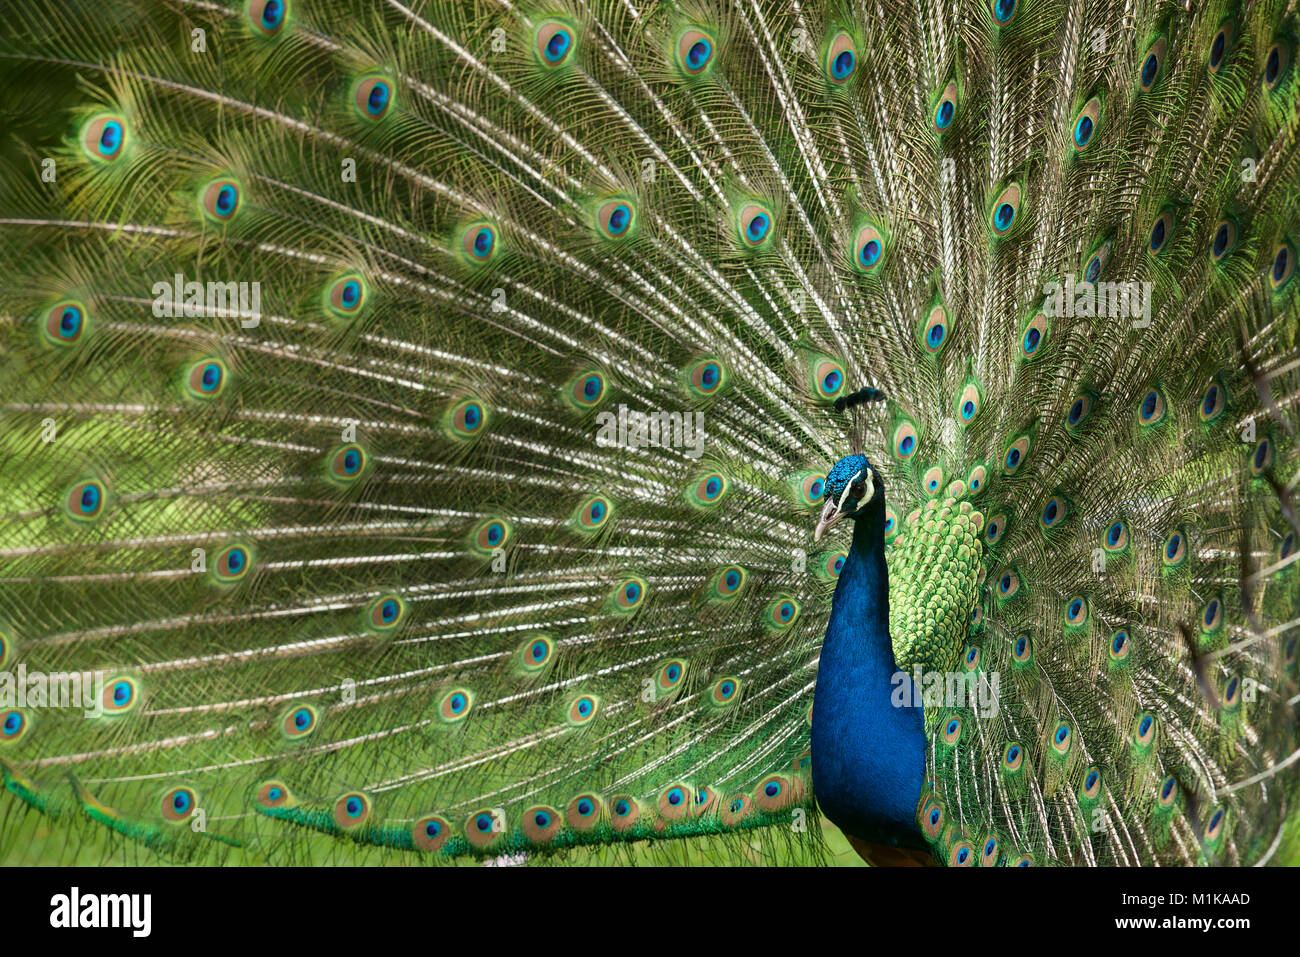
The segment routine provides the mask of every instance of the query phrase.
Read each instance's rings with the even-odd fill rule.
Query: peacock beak
[[[820,541],[828,528],[845,515],[840,511],[838,503],[828,499],[824,506],[814,532],[814,542]]]

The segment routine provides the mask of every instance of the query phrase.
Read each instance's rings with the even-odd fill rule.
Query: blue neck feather
[[[843,831],[865,841],[885,845],[923,848],[927,846],[914,820],[924,778],[926,741],[921,708],[894,706],[891,702],[897,669],[890,640],[888,618],[888,575],[884,551],[884,491],[870,501],[854,520],[854,536],[834,594],[831,613],[821,653],[814,702],[811,737],[813,787],[822,811]],[[905,700],[911,700],[910,677]]]

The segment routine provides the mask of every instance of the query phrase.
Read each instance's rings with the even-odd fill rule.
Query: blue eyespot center
[[[109,120],[104,125],[99,136],[99,151],[105,155],[111,155],[121,146],[123,129],[120,123],[115,120]]]
[[[1086,115],[1079,118],[1076,124],[1074,135],[1075,141],[1077,146],[1082,147],[1086,146],[1092,135],[1094,127],[1092,119]]]
[[[702,68],[708,61],[711,55],[711,44],[705,39],[701,38],[694,43],[690,48],[688,52],[687,59],[688,65],[692,68],[697,70]]]
[[[1141,82],[1144,87],[1149,87],[1154,81],[1159,69],[1159,61],[1156,55],[1152,53],[1148,57],[1144,63],[1141,73]]]
[[[954,115],[955,109],[953,102],[950,100],[944,100],[940,105],[936,112],[935,123],[939,129],[946,129],[950,124]]]
[[[560,29],[555,32],[546,44],[546,57],[550,62],[555,63],[561,60],[567,52],[571,44],[571,38],[567,30]]]
[[[376,115],[383,112],[389,103],[390,91],[388,85],[382,81],[377,81],[370,91],[367,97],[367,108],[370,113]]]

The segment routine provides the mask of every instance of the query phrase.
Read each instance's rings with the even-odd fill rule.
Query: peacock
[[[37,0],[0,3],[4,143],[0,155],[0,758],[5,859],[71,863],[555,863],[697,848],[751,862],[824,862],[835,828],[872,864],[980,866],[1276,863],[1300,793],[1297,548],[1300,250],[1300,4],[1295,0],[807,0]]]

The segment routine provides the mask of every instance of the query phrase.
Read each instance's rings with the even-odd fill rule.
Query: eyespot
[[[331,478],[338,482],[345,483],[350,483],[362,475],[365,470],[368,460],[365,451],[355,443],[348,443],[337,448],[331,455],[329,461],[329,471]]]
[[[404,620],[407,608],[406,604],[401,597],[395,594],[387,594],[380,596],[371,602],[367,609],[365,617],[370,629],[381,633],[391,631],[397,628]]]
[[[1159,389],[1151,389],[1144,396],[1138,408],[1138,420],[1144,426],[1151,426],[1156,425],[1163,421],[1166,415],[1167,407],[1163,394]]]
[[[1113,554],[1123,552],[1128,546],[1130,539],[1128,524],[1122,520],[1116,520],[1102,533],[1102,546],[1105,551]]]
[[[717,573],[715,581],[714,592],[717,597],[726,600],[736,597],[744,587],[747,579],[747,572],[743,567],[736,565],[730,565],[723,568]]]
[[[140,696],[138,684],[133,678],[126,676],[119,676],[108,679],[105,683],[101,698],[102,708],[105,713],[122,714],[134,708],[138,702]]]
[[[386,115],[393,101],[393,88],[389,81],[383,77],[371,75],[360,78],[353,86],[352,101],[357,112],[364,120],[379,120]]]
[[[294,803],[294,799],[289,789],[281,781],[272,779],[260,784],[256,793],[256,799],[259,805],[266,808],[276,808]]]
[[[705,75],[712,65],[715,51],[713,38],[701,28],[692,28],[684,32],[677,41],[676,47],[679,67],[691,77]]]
[[[985,841],[982,847],[980,857],[980,867],[993,867],[997,866],[1000,854],[1000,849],[996,838],[990,836]]]
[[[212,574],[218,584],[233,584],[242,580],[247,576],[253,565],[252,555],[247,547],[241,544],[232,544],[224,547],[217,554],[212,564]]]
[[[1176,221],[1174,213],[1167,210],[1159,215],[1154,222],[1149,237],[1148,249],[1153,254],[1159,254],[1165,249],[1174,232]]]
[[[962,723],[959,717],[953,715],[947,722],[942,725],[940,733],[941,738],[944,743],[949,746],[955,746],[960,740],[962,729]]]
[[[477,220],[462,227],[459,234],[458,246],[461,260],[471,266],[480,266],[488,263],[495,259],[499,249],[497,226],[485,220]]]
[[[1031,446],[1031,438],[1027,435],[1022,435],[1007,446],[1004,455],[1004,463],[1003,470],[1005,475],[1013,475],[1022,465],[1029,453]]]
[[[1100,125],[1101,105],[1100,100],[1094,97],[1081,109],[1074,122],[1072,130],[1072,137],[1074,149],[1081,152],[1091,144]]]
[[[1154,741],[1158,725],[1156,717],[1152,712],[1148,711],[1138,715],[1134,725],[1133,740],[1135,744],[1145,747],[1150,745]]]
[[[464,823],[464,834],[469,843],[480,849],[491,847],[500,841],[507,832],[507,822],[503,812],[499,809],[483,808],[470,814]]]
[[[1051,744],[1054,751],[1058,754],[1064,755],[1070,751],[1073,741],[1073,734],[1072,729],[1068,722],[1061,722],[1056,728],[1052,735]]]
[[[160,803],[160,812],[165,821],[178,822],[187,820],[193,815],[198,806],[198,798],[194,790],[185,786],[180,786],[169,789],[162,797]]]
[[[1228,51],[1234,38],[1232,24],[1225,22],[1216,33],[1211,43],[1208,61],[1208,66],[1210,74],[1216,74],[1223,65]]]
[[[842,551],[827,554],[824,558],[820,569],[822,577],[829,579],[834,579],[838,578],[842,571],[844,563],[847,559],[847,553]]]
[[[268,38],[276,36],[284,26],[288,19],[288,12],[289,0],[250,0],[247,11],[250,24],[261,35]]]
[[[1027,323],[1022,334],[1020,342],[1020,349],[1022,357],[1028,360],[1033,358],[1041,351],[1050,330],[1050,324],[1044,312],[1038,312]]]
[[[714,472],[705,475],[697,479],[692,490],[693,504],[700,506],[711,506],[720,502],[729,489],[729,483],[726,477],[720,473]]]
[[[1211,812],[1208,826],[1205,833],[1207,840],[1213,841],[1218,839],[1221,836],[1226,818],[1225,809],[1216,807]]]
[[[1089,605],[1087,598],[1081,595],[1076,595],[1066,603],[1065,620],[1066,625],[1072,628],[1080,628],[1087,624],[1090,616]]]
[[[573,54],[575,43],[575,35],[572,25],[560,20],[545,20],[538,27],[534,36],[534,48],[539,64],[547,68],[557,67],[567,62]]]
[[[55,346],[68,347],[76,344],[84,334],[88,326],[88,314],[84,304],[74,300],[68,300],[56,304],[47,312],[42,329],[45,340]]]
[[[293,739],[299,739],[304,738],[312,733],[318,725],[319,717],[317,710],[312,705],[300,705],[290,709],[282,715],[280,722],[281,731],[286,738]]]
[[[1121,629],[1112,633],[1109,639],[1108,653],[1111,660],[1116,663],[1121,663],[1127,659],[1131,653],[1132,643],[1127,631]]]
[[[907,420],[903,420],[895,428],[892,438],[892,446],[895,457],[901,461],[905,461],[909,459],[915,454],[919,437],[915,425]]]
[[[1085,770],[1079,793],[1081,798],[1094,802],[1101,794],[1103,786],[1103,776],[1100,768],[1092,766]]]
[[[65,495],[65,513],[75,522],[87,522],[96,520],[102,515],[107,497],[106,487],[100,482],[95,480],[87,480],[73,486]]]
[[[1010,183],[999,193],[990,206],[988,222],[991,229],[996,236],[1004,236],[1010,231],[1019,213],[1022,195],[1022,191],[1019,183]]]
[[[1292,52],[1289,44],[1284,41],[1278,41],[1271,46],[1265,56],[1265,65],[1263,75],[1263,84],[1266,91],[1273,92],[1279,89],[1291,64]]]
[[[994,18],[998,25],[1004,26],[1010,23],[1016,12],[1018,4],[1018,0],[990,0],[990,9]]]
[[[967,424],[974,420],[980,410],[982,403],[982,397],[978,385],[973,382],[969,382],[963,388],[957,399],[957,412],[959,420],[962,424]]]
[[[1019,666],[1030,664],[1033,659],[1033,648],[1031,636],[1028,634],[1020,634],[1012,644],[1012,653],[1013,661]]]
[[[680,820],[690,815],[693,808],[693,801],[692,790],[684,784],[678,783],[669,786],[661,792],[656,803],[660,817],[668,821]]]
[[[1255,446],[1251,456],[1251,472],[1257,476],[1267,471],[1273,463],[1274,457],[1273,443],[1267,438],[1261,438]]]
[[[1238,236],[1238,227],[1235,221],[1225,217],[1219,221],[1214,231],[1210,248],[1210,255],[1213,262],[1220,263],[1231,253],[1237,244]]]
[[[947,311],[942,304],[935,304],[919,327],[918,332],[918,338],[925,351],[931,355],[938,355],[947,343],[949,328]]]
[[[716,394],[724,389],[729,383],[728,373],[725,365],[713,358],[707,358],[698,362],[686,372],[690,391],[699,396],[707,396]]]
[[[1024,751],[1018,743],[1012,742],[1004,746],[1002,762],[1002,770],[1008,774],[1014,774],[1020,771],[1023,765],[1024,757]]]
[[[755,791],[755,802],[761,810],[771,812],[780,810],[790,805],[795,800],[795,792],[789,779],[781,775],[770,775],[759,784]]]
[[[570,801],[566,809],[565,818],[568,826],[577,831],[583,832],[588,831],[595,827],[603,817],[604,807],[599,797],[593,794],[588,793],[576,796]]]
[[[613,595],[616,610],[626,612],[638,608],[644,600],[646,593],[646,583],[642,579],[633,577],[625,580],[615,587]]]
[[[979,464],[972,468],[966,484],[969,491],[973,496],[982,491],[986,484],[987,480],[987,468],[983,464]]]
[[[676,690],[681,684],[687,669],[687,663],[681,659],[672,659],[659,668],[656,678],[656,683],[659,690],[666,692]]]
[[[457,438],[471,438],[481,432],[487,420],[486,408],[477,399],[462,399],[454,404],[450,409],[447,415],[450,433]]]
[[[969,644],[964,651],[962,661],[962,667],[964,671],[972,672],[977,670],[982,657],[982,653],[980,647],[973,644]],[[977,605],[972,614],[973,616],[980,611]]]
[[[1223,706],[1230,709],[1240,703],[1241,697],[1241,682],[1238,676],[1233,675],[1228,678],[1223,687]]]
[[[1185,534],[1180,530],[1175,530],[1165,540],[1162,552],[1162,559],[1165,566],[1169,568],[1178,567],[1185,563],[1187,556],[1187,546]]]
[[[885,511],[885,519],[884,528],[886,545],[892,543],[900,533],[901,529],[899,521],[896,514],[892,508],[887,505]]]
[[[187,394],[194,399],[205,400],[218,397],[225,387],[227,372],[224,362],[218,359],[202,359],[190,365],[184,379]]]
[[[1093,405],[1092,397],[1085,393],[1079,393],[1074,398],[1067,414],[1066,423],[1067,430],[1072,432],[1082,426],[1092,411]]]
[[[723,803],[719,816],[723,825],[727,827],[735,827],[752,813],[754,805],[751,796],[744,794],[733,796]]]
[[[1146,56],[1142,60],[1139,76],[1139,85],[1142,92],[1149,92],[1160,77],[1164,63],[1167,46],[1167,38],[1161,37],[1148,48]]]
[[[563,818],[552,808],[546,806],[538,805],[525,810],[522,816],[520,827],[526,838],[536,844],[542,845],[550,843],[560,831],[563,825]]]
[[[1094,284],[1098,281],[1109,259],[1112,244],[1107,240],[1090,256],[1082,272],[1082,280],[1087,283]]]
[[[21,709],[11,708],[0,712],[0,745],[8,745],[13,744],[22,739],[26,734],[30,723],[25,713]]]
[[[365,281],[358,273],[347,273],[335,278],[326,289],[324,298],[325,314],[341,320],[349,320],[360,313],[368,297],[368,289]]]
[[[972,610],[970,614],[970,627],[972,631],[981,625],[983,616],[982,609],[977,605]],[[964,663],[968,670],[973,670],[974,666],[978,664],[978,660],[980,653],[978,648],[974,648],[967,651],[967,659]],[[973,650],[975,656],[974,660],[969,659]]]
[[[576,513],[577,525],[581,530],[591,532],[598,530],[606,525],[613,511],[612,505],[609,499],[598,495],[588,499],[579,506]]]
[[[1020,575],[1013,569],[1006,569],[998,580],[997,587],[999,600],[1009,601],[1019,593],[1021,585]]]
[[[473,707],[474,695],[468,688],[456,687],[445,692],[439,704],[438,713],[441,720],[445,723],[458,723],[467,718]]]
[[[868,273],[872,271],[881,263],[885,250],[885,241],[881,232],[873,225],[867,224],[860,227],[857,232],[854,245],[854,261],[857,267],[861,272]]]
[[[107,113],[98,115],[90,119],[83,128],[80,140],[83,153],[90,159],[101,162],[113,162],[123,155],[128,139],[128,126],[124,118],[118,114]]]
[[[436,852],[440,850],[451,836],[451,830],[449,822],[443,817],[436,815],[429,815],[420,819],[413,824],[411,833],[414,844],[418,849],[428,852]]]
[[[931,795],[922,802],[918,812],[918,822],[926,838],[931,841],[937,840],[942,832],[945,820],[945,815],[942,803],[935,797]]]
[[[853,75],[857,67],[856,50],[853,40],[847,32],[839,31],[827,46],[824,61],[824,69],[828,79],[835,86],[844,85]]]
[[[592,408],[601,402],[605,395],[607,382],[603,374],[595,370],[588,370],[581,373],[570,382],[565,393],[572,405],[580,409]]]
[[[1177,799],[1178,795],[1178,788],[1176,779],[1171,775],[1163,781],[1158,793],[1158,798],[1159,804],[1163,807],[1167,807],[1173,805]]]
[[[936,464],[925,471],[921,480],[922,487],[930,496],[937,495],[944,483],[945,477],[942,468]]]
[[[829,359],[823,359],[815,363],[813,370],[814,395],[825,401],[832,401],[840,396],[845,390],[845,377],[842,365]]]
[[[957,86],[955,81],[950,81],[941,94],[932,114],[932,121],[933,127],[937,133],[941,134],[948,130],[955,118],[957,107]]]
[[[1211,632],[1217,629],[1222,623],[1222,603],[1217,597],[1207,603],[1201,614],[1201,627],[1203,631]]]
[[[1009,522],[1009,516],[1005,512],[996,514],[990,518],[985,529],[985,540],[990,545],[995,545],[1002,537]]]
[[[1059,497],[1053,497],[1045,504],[1040,516],[1040,527],[1045,531],[1051,530],[1059,526],[1068,515],[1068,505],[1065,500]]]
[[[1198,409],[1198,414],[1202,422],[1209,423],[1216,421],[1223,413],[1227,407],[1228,395],[1226,388],[1216,379],[1202,394]]]
[[[702,786],[697,787],[695,794],[693,814],[697,817],[712,814],[717,808],[719,801],[718,793],[708,786]]]
[[[789,628],[798,619],[801,609],[800,604],[792,598],[781,598],[769,605],[766,614],[766,621],[769,626],[782,630]]]
[[[1281,242],[1275,249],[1269,276],[1270,285],[1275,290],[1279,290],[1289,283],[1295,272],[1296,251],[1289,242]]]
[[[526,673],[533,674],[539,673],[545,669],[551,661],[555,648],[554,642],[550,638],[543,636],[535,636],[523,642],[518,651],[518,655],[521,667]]]
[[[825,478],[818,473],[812,473],[803,477],[799,485],[801,504],[814,507],[821,501],[825,491]]]
[[[497,518],[489,518],[478,525],[473,532],[471,538],[471,547],[480,554],[491,555],[498,549],[507,547],[512,536],[512,529],[509,523],[503,519]]]
[[[710,702],[716,706],[732,706],[739,700],[741,691],[741,683],[738,678],[727,676],[715,681],[710,690]]]
[[[347,830],[360,826],[368,820],[372,807],[369,798],[361,792],[349,792],[336,799],[332,810],[334,822],[342,829]]]
[[[756,202],[750,202],[741,206],[736,223],[737,232],[742,245],[751,248],[761,247],[773,234],[773,215],[770,209]]]
[[[242,198],[242,191],[238,182],[228,178],[219,178],[207,184],[200,192],[200,202],[203,213],[208,219],[217,222],[229,222],[239,210]]]
[[[598,711],[599,705],[599,699],[592,695],[584,694],[576,697],[568,705],[566,711],[566,719],[570,725],[577,727],[586,725],[594,719]]]

